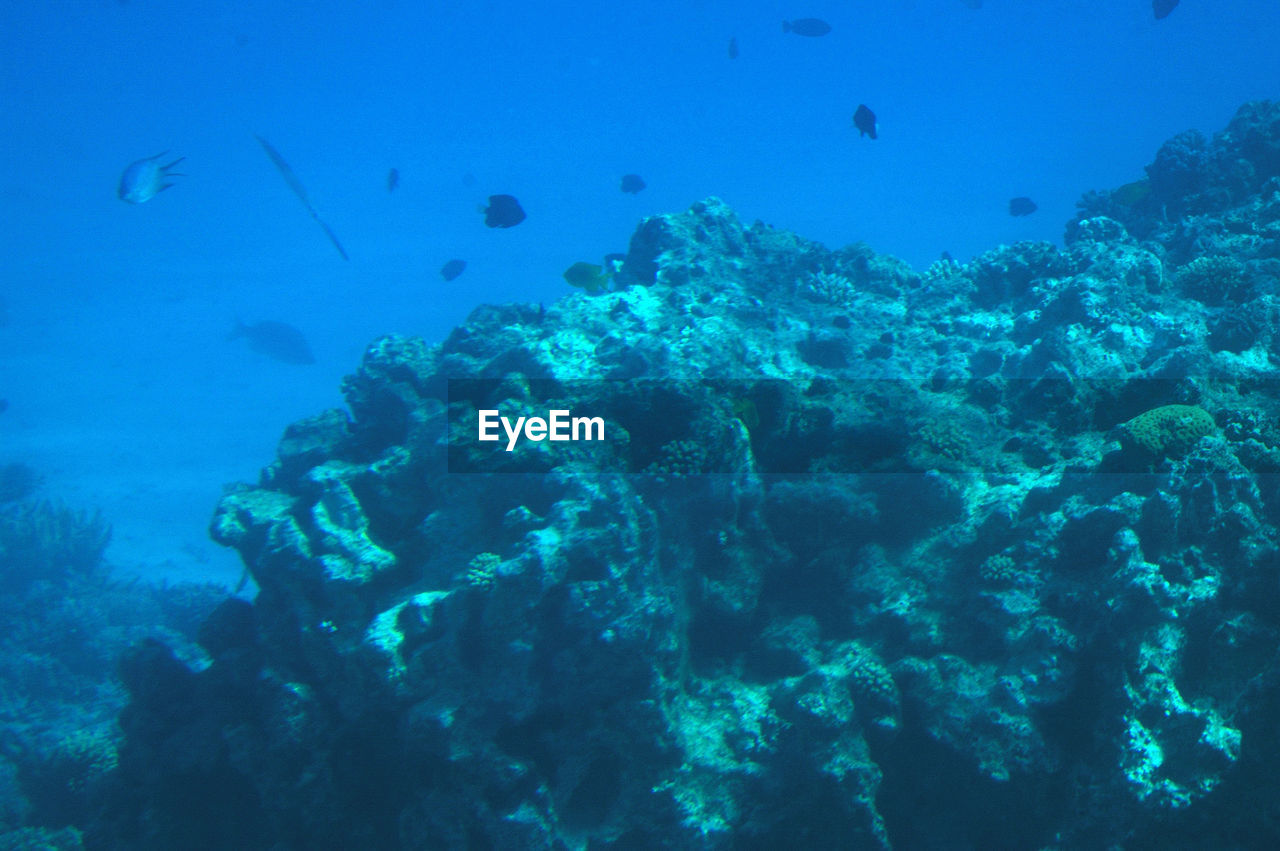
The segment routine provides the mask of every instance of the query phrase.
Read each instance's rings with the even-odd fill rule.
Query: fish
[[[466,267],[466,261],[459,259],[451,259],[442,266],[439,273],[442,278],[447,282],[452,281],[461,275],[464,271]]]
[[[626,174],[621,179],[620,188],[623,193],[634,194],[638,193],[646,188],[646,183],[639,175],[633,174]]]
[[[489,206],[479,208],[485,215],[485,225],[491,228],[508,228],[516,226],[526,219],[526,215],[515,196],[503,194],[489,196]]]
[[[875,114],[864,104],[860,104],[857,108],[853,116],[853,123],[855,127],[860,133],[860,137],[869,135],[872,140],[877,140],[877,123]]]
[[[255,138],[260,144],[264,151],[280,173],[290,188],[303,204],[310,215],[322,229],[344,260],[349,261],[349,257],[331,228],[320,217],[309,200],[305,189],[291,168],[275,148],[264,138],[255,134]]]
[[[1110,192],[1110,197],[1114,200],[1127,206],[1135,206],[1147,200],[1151,194],[1151,186],[1148,179],[1145,178],[1119,186]]]
[[[728,58],[732,60],[737,59],[739,55],[738,43],[736,37],[731,37],[728,44]]]
[[[982,0],[963,0],[964,5],[968,8],[976,10],[982,8]]]
[[[582,289],[591,294],[596,294],[608,291],[609,276],[600,265],[580,261],[571,265],[563,274],[564,279],[572,286]]]
[[[0,399],[0,414],[2,414],[8,410],[9,404],[7,399]]]
[[[1165,18],[1177,7],[1179,0],[1153,0],[1152,4],[1154,19],[1159,20]]]
[[[399,170],[393,167],[388,172],[386,183],[388,192],[393,192],[398,187],[400,179]]]
[[[1010,215],[1015,217],[1028,216],[1037,211],[1038,207],[1030,198],[1024,196],[1020,196],[1011,199],[1009,202],[1009,211]]]
[[[298,365],[307,365],[315,363],[315,359],[305,338],[301,331],[295,327],[284,322],[269,320],[259,322],[249,325],[237,320],[236,324],[227,338],[228,341],[243,338],[247,340],[251,350],[281,362]]]
[[[140,204],[150,200],[162,191],[172,187],[174,183],[168,182],[170,178],[186,176],[171,170],[186,158],[181,157],[163,165],[159,162],[170,153],[166,150],[156,155],[138,160],[130,164],[123,172],[117,191],[117,198],[131,204]]]
[[[784,33],[794,33],[801,36],[810,37],[823,37],[831,31],[830,25],[821,19],[811,18],[803,18],[790,21],[782,21],[782,29]]]

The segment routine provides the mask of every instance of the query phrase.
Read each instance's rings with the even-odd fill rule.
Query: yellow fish
[[[602,266],[579,261],[573,264],[563,274],[564,279],[572,286],[580,288],[591,294],[601,293],[608,291],[609,277]]]

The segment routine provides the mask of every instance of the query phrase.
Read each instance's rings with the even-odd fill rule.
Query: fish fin
[[[147,158],[149,160],[158,160],[164,157],[170,153],[170,149],[167,149],[157,154]]]
[[[165,171],[175,166],[187,158],[184,156],[176,159],[167,164],[161,166],[161,169]]]
[[[158,193],[172,187],[176,185],[172,183],[165,183],[160,186],[156,191],[158,195]]]

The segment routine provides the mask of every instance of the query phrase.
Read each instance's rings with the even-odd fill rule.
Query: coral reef
[[[1199,406],[1170,404],[1158,407],[1134,417],[1122,426],[1124,437],[1154,456],[1165,456],[1173,454],[1185,454],[1201,438],[1212,433],[1216,427],[1212,416]]]
[[[101,566],[103,553],[110,539],[110,527],[99,513],[80,512],[46,501],[18,503],[0,510],[0,556],[3,566],[0,582],[9,587],[40,579],[58,579],[62,574],[92,572]]]
[[[1225,129],[1210,139],[1197,131],[1183,132],[1164,144],[1146,169],[1147,178],[1114,190],[1088,193],[1080,200],[1081,220],[1103,215],[1119,222],[1132,236],[1163,247],[1174,264],[1184,264],[1200,256],[1232,254],[1245,263],[1259,256],[1275,257],[1274,240],[1280,231],[1280,111],[1280,102],[1256,101],[1242,106]]]
[[[115,581],[102,556],[110,529],[97,512],[76,511],[47,501],[7,505],[0,512],[0,562],[3,566],[0,614],[0,740],[0,848],[80,849],[81,832],[68,826],[86,824],[107,804],[109,781],[118,766],[116,715],[124,708],[126,692],[114,675],[118,660],[130,645],[145,639],[163,639],[196,668],[208,662],[193,640],[200,624],[226,595],[224,587],[186,584],[167,586]]]
[[[1062,250],[1041,242],[998,247],[967,264],[937,263],[922,276],[860,244],[836,251],[737,216],[715,198],[641,223],[611,290],[546,306],[482,306],[438,347],[401,335],[376,340],[344,387],[349,414],[332,411],[293,426],[258,483],[228,490],[213,519],[212,536],[239,551],[261,594],[219,607],[201,635],[212,664],[197,670],[154,641],[135,648],[122,667],[128,693],[112,814],[84,827],[99,845],[190,848],[196,838],[220,847],[555,848],[1267,847],[1276,835],[1278,697],[1280,406],[1271,322],[1280,234],[1280,104],[1250,104],[1214,139],[1186,133],[1163,146],[1142,185],[1085,197]],[[528,442],[507,452],[471,442],[477,410],[544,411],[559,406],[602,417],[611,438],[593,447]],[[1246,329],[1221,326],[1242,300],[1264,302]]]

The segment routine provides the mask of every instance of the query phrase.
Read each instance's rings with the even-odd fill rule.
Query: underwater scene
[[[812,849],[1280,849],[1280,7],[1272,0],[912,0],[571,4],[551,2],[8,0],[0,11],[0,851]]]

